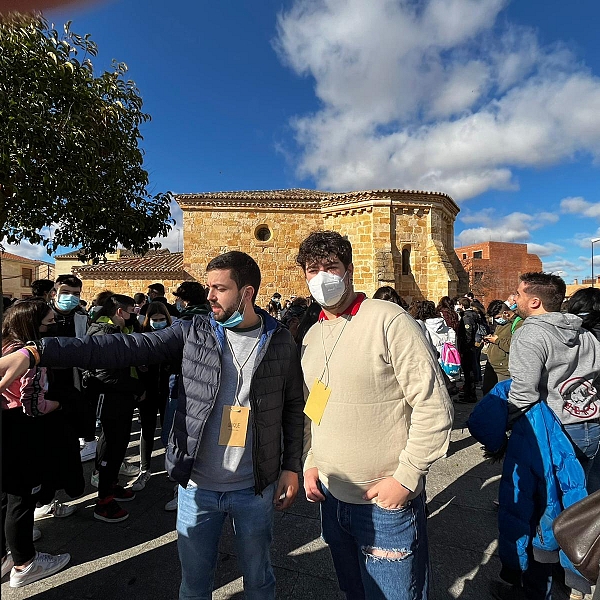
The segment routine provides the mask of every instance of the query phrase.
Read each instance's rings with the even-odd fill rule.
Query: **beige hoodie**
[[[453,419],[453,408],[436,359],[419,326],[402,308],[390,302],[366,299],[354,317],[346,315],[314,325],[303,340],[302,363],[307,394],[317,377],[330,387],[331,393],[320,424],[309,424],[305,437],[305,470],[317,466],[320,479],[335,497],[346,502],[359,504],[370,503],[362,498],[364,492],[381,479],[392,476],[412,492],[411,497],[418,495],[422,489],[424,476],[433,462],[445,454],[448,446]],[[329,358],[326,368],[325,355]]]

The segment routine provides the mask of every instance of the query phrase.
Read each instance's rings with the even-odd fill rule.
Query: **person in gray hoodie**
[[[538,401],[545,401],[562,423],[585,473],[588,494],[600,489],[600,355],[600,341],[589,331],[582,327],[582,319],[576,315],[559,312],[566,292],[565,282],[559,276],[538,272],[522,273],[515,297],[518,315],[524,319],[524,323],[513,335],[509,357],[509,370],[513,379],[509,394],[509,421],[513,422]],[[531,590],[537,590],[535,597],[544,598],[551,582],[551,566],[533,562],[531,574],[524,573],[524,585]]]

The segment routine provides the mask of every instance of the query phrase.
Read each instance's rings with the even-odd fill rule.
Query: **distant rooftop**
[[[73,267],[74,272],[85,279],[121,279],[125,278],[136,279],[168,278],[185,280],[193,278],[183,270],[183,252],[171,253],[168,249],[155,252],[150,252],[142,257],[136,256],[94,265],[84,265]]]

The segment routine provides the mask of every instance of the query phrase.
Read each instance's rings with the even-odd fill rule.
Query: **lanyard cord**
[[[241,403],[238,396],[240,387],[241,375],[242,371],[254,353],[259,343],[261,336],[263,323],[262,316],[259,315],[260,321],[261,322],[256,340],[250,352],[241,365],[240,364],[236,356],[231,343],[227,336],[227,332],[224,334],[230,351],[232,355],[237,374],[236,388],[235,393],[234,406]]]
[[[324,355],[325,359],[325,365],[323,370],[319,379],[321,381],[323,380],[323,376],[326,371],[327,375],[325,385],[328,386],[329,384],[329,369],[328,365],[331,358],[344,331],[346,326],[350,320],[348,317],[345,321],[341,331],[337,338],[328,357],[327,355],[324,340],[323,326],[323,322],[320,323],[321,331],[321,337]]]

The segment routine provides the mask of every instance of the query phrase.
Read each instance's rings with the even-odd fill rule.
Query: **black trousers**
[[[474,353],[472,347],[467,347],[460,350],[461,361],[461,366],[464,378],[464,384],[463,391],[466,398],[476,397],[475,390],[475,383],[473,371]]]
[[[99,474],[99,483],[98,492],[99,498],[105,498],[111,495],[113,486],[118,483],[119,469],[125,457],[130,438],[132,418],[135,406],[134,395],[103,396],[99,398],[100,419],[102,424],[102,433],[98,441],[96,456],[96,468]]]
[[[154,439],[156,431],[156,421],[157,415],[160,415],[161,428],[163,426],[168,392],[168,386],[165,394],[157,394],[147,395],[146,399],[139,403],[138,407],[141,423],[140,456],[141,470],[150,470],[151,462],[151,457],[154,446]]]
[[[43,417],[30,417],[24,414],[21,408],[2,411],[2,541],[2,558],[10,548],[15,565],[23,565],[35,556],[35,549],[32,539],[32,532],[37,492],[41,486],[41,478],[42,460],[52,460],[51,452],[43,452]]]

